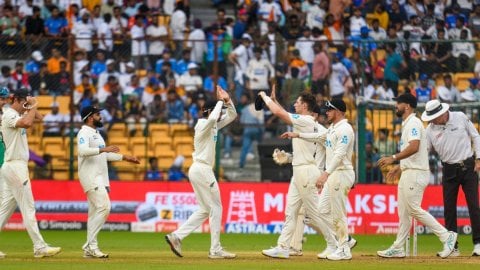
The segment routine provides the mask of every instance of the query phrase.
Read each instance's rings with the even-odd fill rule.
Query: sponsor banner
[[[113,224],[123,224],[119,227],[107,226],[106,229],[115,230],[131,229],[135,231],[158,231],[167,232],[175,230],[199,207],[192,189],[188,182],[177,183],[171,182],[111,182],[111,190],[112,212],[107,220]],[[283,224],[288,183],[220,183],[220,188],[223,206],[223,215],[222,219],[223,229],[226,233],[280,233]],[[350,192],[347,206],[349,231],[356,234],[389,234],[396,233],[398,229],[398,216],[397,187],[388,185],[357,185]],[[62,182],[54,181],[33,181],[32,186],[36,202],[37,218],[40,222],[47,222],[46,228],[69,229],[87,221],[87,208],[86,197],[77,181]],[[441,186],[429,186],[425,191],[422,206],[443,224],[443,203]],[[458,223],[463,233],[471,233],[464,194],[460,193],[458,201]],[[24,229],[20,215],[17,211],[12,217],[6,229]],[[198,228],[198,232],[208,232],[210,226],[206,223]],[[419,232],[429,232],[419,223]],[[312,229],[307,229],[306,233],[312,233]],[[64,225],[60,222],[71,222]]]

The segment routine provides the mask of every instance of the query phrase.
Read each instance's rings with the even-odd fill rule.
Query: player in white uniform
[[[218,100],[216,103],[210,102],[203,107],[203,115],[205,118],[199,119],[195,126],[193,163],[188,173],[189,179],[200,207],[197,211],[194,212],[182,226],[172,233],[165,236],[166,241],[170,246],[173,253],[179,257],[183,257],[181,249],[181,241],[185,238],[204,222],[208,217],[209,219],[211,238],[211,244],[208,257],[212,259],[235,258],[237,255],[226,251],[221,246],[220,239],[222,212],[222,206],[218,183],[212,170],[215,160],[215,146],[218,136],[218,130],[224,127],[233,121],[238,116],[233,103],[227,92],[217,85],[217,96]],[[225,118],[221,119],[221,113],[223,105],[227,106]]]
[[[100,113],[101,109],[90,106],[82,108],[81,115],[84,124],[77,135],[78,151],[78,170],[80,183],[87,197],[88,201],[87,242],[83,245],[84,258],[107,258],[109,255],[101,251],[98,245],[97,236],[108,217],[111,207],[109,196],[110,187],[108,173],[108,161],[119,161],[123,160],[132,163],[139,164],[139,160],[135,157],[126,155],[118,154],[119,150],[118,146],[106,146],[104,140],[96,128],[103,126]]]
[[[2,167],[4,162],[5,146],[2,136],[0,136],[0,188],[0,198],[1,198],[3,190],[5,190],[6,184],[2,177],[1,172],[1,165]],[[6,110],[9,105],[10,93],[9,89],[7,87],[4,87],[0,88],[0,108],[2,109],[2,113],[3,115],[3,110]],[[5,258],[6,254],[0,251],[0,258]],[[0,202],[1,204],[1,199]]]
[[[324,236],[329,245],[336,246],[336,241],[325,217],[322,217],[318,208],[318,191],[315,185],[316,179],[320,176],[320,172],[317,167],[314,156],[316,147],[313,143],[297,139],[292,140],[293,156],[292,162],[293,170],[293,175],[287,195],[287,204],[285,214],[285,222],[276,247],[261,251],[266,256],[276,258],[289,258],[289,253],[290,243],[294,233],[298,218],[298,214],[302,204],[305,210],[305,214],[312,221],[309,225]],[[315,105],[315,97],[308,93],[302,93],[297,99],[294,105],[296,114],[289,113],[276,103],[262,91],[259,94],[272,113],[288,124],[293,125],[294,132],[302,132],[311,133],[316,132],[317,126],[312,115],[312,111]],[[275,84],[272,88],[272,97],[275,97]]]
[[[285,138],[301,138],[309,141],[324,142],[326,150],[326,169],[317,180],[316,185],[321,191],[319,202],[319,208],[321,212],[329,221],[334,222],[326,224],[332,229],[335,228],[335,233],[338,240],[338,246],[328,245],[324,252],[318,254],[318,258],[325,258],[331,260],[348,260],[352,258],[350,249],[354,244],[349,243],[346,205],[347,205],[348,194],[355,181],[355,175],[351,160],[353,152],[354,142],[354,130],[345,118],[346,104],[340,99],[334,99],[326,103],[327,107],[327,116],[328,120],[331,124],[327,131],[323,133],[302,133],[288,132],[281,135]]]
[[[61,252],[61,247],[50,247],[44,240],[40,233],[35,215],[35,208],[28,169],[29,151],[26,133],[26,129],[31,127],[35,119],[41,120],[41,116],[37,111],[37,100],[30,95],[27,89],[19,89],[13,95],[13,100],[12,105],[4,110],[2,118],[1,132],[6,149],[5,154],[5,162],[1,168],[2,177],[5,182],[1,196],[0,211],[0,227],[2,230],[15,210],[18,204],[23,220],[25,226],[34,246],[34,257],[39,258],[53,256]]]
[[[400,161],[400,165],[394,166],[389,172],[386,177],[392,179],[396,179],[400,174],[400,180],[398,186],[398,204],[399,226],[396,239],[392,246],[385,250],[377,251],[377,256],[388,258],[402,258],[406,256],[404,248],[412,223],[413,217],[426,226],[437,236],[443,244],[443,250],[436,254],[444,259],[451,255],[454,250],[457,237],[457,233],[448,230],[444,227],[428,212],[421,208],[421,204],[424,191],[428,184],[429,180],[429,168],[426,133],[422,121],[416,117],[415,112],[417,105],[417,101],[415,97],[409,93],[400,95],[396,99],[396,115],[402,118],[402,133],[400,141],[400,153],[386,157],[382,157],[377,163],[381,167]]]

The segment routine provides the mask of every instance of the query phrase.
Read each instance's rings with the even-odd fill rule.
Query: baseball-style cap
[[[346,103],[341,99],[332,99],[331,101],[327,101],[325,104],[326,109],[327,111],[332,110],[337,110],[342,112],[346,112]]]
[[[90,116],[103,110],[103,109],[92,106],[87,106],[82,109],[81,112],[82,121],[84,121]]]
[[[25,88],[21,88],[13,92],[13,96],[15,97],[22,98],[27,98],[25,97],[31,96],[30,91],[27,89]]]
[[[409,92],[403,94],[398,96],[398,97],[392,99],[394,100],[398,103],[404,103],[409,104],[412,108],[416,108],[417,106],[417,100],[415,96],[414,96]]]

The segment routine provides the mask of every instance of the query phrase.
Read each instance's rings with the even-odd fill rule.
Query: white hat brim
[[[427,115],[427,111],[426,110],[422,113],[421,118],[422,121],[428,122],[433,120],[437,118],[449,110],[449,105],[446,103],[441,103],[442,107],[442,109],[434,114],[430,115]]]

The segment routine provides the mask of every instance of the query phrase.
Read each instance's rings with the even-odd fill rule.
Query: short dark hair
[[[313,110],[316,104],[316,99],[314,95],[308,92],[303,92],[300,94],[300,98],[301,98],[303,102],[307,104],[308,111],[313,112]]]

